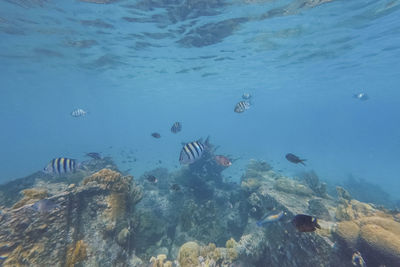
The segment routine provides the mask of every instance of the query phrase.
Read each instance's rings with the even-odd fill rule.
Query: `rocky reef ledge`
[[[400,266],[400,212],[353,200],[350,194],[341,187],[337,187],[337,196],[328,195],[325,186],[315,173],[303,175],[304,179],[293,179],[276,172],[265,162],[253,160],[249,164],[240,184],[227,181],[221,175],[223,168],[216,166],[211,154],[195,164],[172,173],[165,169],[156,169],[135,180],[118,172],[115,165],[78,177],[50,180],[46,178],[29,178],[26,183],[14,182],[0,186],[0,266],[73,266],[192,267],[203,266],[207,267],[226,266],[234,267],[299,266],[352,266],[352,254],[358,250],[368,266]],[[317,217],[321,228],[311,233],[299,232],[290,221],[297,214],[307,214]],[[282,219],[260,226],[256,224],[265,214],[283,212]],[[151,183],[144,178],[150,174],[158,177],[159,183]],[[180,190],[171,190],[171,184],[179,184]],[[12,193],[19,189],[20,194],[10,194],[7,189]]]
[[[5,259],[1,266],[76,266],[80,263],[84,266],[111,266],[122,265],[131,260],[134,255],[129,255],[129,243],[131,237],[129,215],[135,204],[140,200],[142,192],[132,184],[132,176],[123,176],[119,173],[108,169],[104,169],[84,179],[79,186],[71,184],[65,190],[52,195],[42,188],[27,189],[23,191],[24,196],[10,209],[4,209],[0,217],[0,255]],[[33,203],[46,197],[54,203],[54,207],[49,210],[38,210],[33,207]]]

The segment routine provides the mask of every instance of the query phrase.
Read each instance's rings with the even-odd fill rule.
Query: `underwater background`
[[[252,0],[218,0],[196,1],[138,0],[134,1],[92,0],[81,1],[3,0],[0,4],[0,152],[0,185],[40,171],[54,158],[62,157],[71,158],[84,163],[89,160],[85,153],[96,152],[112,159],[115,169],[136,179],[153,170],[161,167],[173,172],[184,168],[179,161],[182,144],[210,137],[210,142],[218,148],[217,152],[232,158],[232,165],[222,171],[223,181],[241,184],[251,158],[267,162],[275,172],[288,177],[315,170],[320,180],[328,184],[329,193],[339,184],[361,201],[374,202],[387,208],[399,208],[400,166],[399,84],[400,80],[400,0],[368,1],[280,0],[274,1]],[[245,92],[251,94],[251,107],[241,114],[233,111]],[[291,152],[306,160],[304,165],[290,163],[284,156]],[[170,131],[173,122],[182,122],[182,131],[175,134]],[[85,116],[75,117],[70,113],[79,108],[88,112]],[[158,132],[162,138],[151,137],[152,132]],[[357,98],[357,94],[366,94],[368,99]]]

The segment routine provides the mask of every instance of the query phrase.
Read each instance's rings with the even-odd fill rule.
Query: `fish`
[[[53,201],[54,200],[48,199],[43,199],[34,203],[31,207],[33,210],[42,214],[48,213],[59,207],[60,206]]]
[[[180,191],[181,189],[181,188],[178,184],[174,184],[170,186],[170,189],[174,191]]]
[[[146,178],[146,180],[150,182],[151,183],[157,183],[158,181],[158,180],[155,176],[151,175],[148,175]]]
[[[102,159],[101,155],[99,154],[101,153],[95,152],[88,152],[90,153],[86,153],[85,155],[94,159],[98,160]]]
[[[365,101],[369,99],[369,96],[365,93],[361,93],[363,92],[355,94],[354,93],[353,97],[359,99],[357,100]]]
[[[354,266],[361,267],[367,267],[367,266],[359,251],[355,252],[354,252],[352,256],[352,263]]]
[[[246,101],[241,101],[237,103],[234,108],[234,112],[239,113],[241,113],[250,108],[250,102]]]
[[[278,213],[268,213],[261,218],[256,224],[260,227],[265,224],[267,223],[279,221],[283,216],[285,213],[282,211]]]
[[[317,218],[307,215],[302,214],[298,214],[293,218],[292,222],[298,231],[303,232],[312,232],[316,230],[317,228],[320,229],[321,229],[320,224],[319,226]]]
[[[157,139],[161,137],[161,135],[159,133],[155,132],[151,134],[151,136]]]
[[[182,129],[182,124],[180,122],[176,122],[172,125],[171,130],[172,133],[177,133],[181,131]]]
[[[198,141],[196,141],[190,142],[185,144],[182,149],[180,154],[179,161],[182,164],[191,164],[201,158],[206,147],[199,139]]]
[[[253,96],[249,93],[244,93],[242,96],[243,99],[248,100]]]
[[[74,159],[59,157],[60,158],[56,158],[49,162],[47,166],[43,169],[43,172],[49,174],[57,174],[57,175],[61,174],[65,174],[75,172],[80,166],[80,164]]]
[[[228,167],[232,165],[232,163],[229,158],[226,157],[222,155],[216,155],[215,158],[214,158],[217,163],[218,164],[225,167]]]
[[[287,153],[289,154],[285,154],[287,155],[285,156],[287,160],[291,162],[296,164],[300,163],[305,166],[304,160],[305,161],[307,160],[305,159],[301,159],[297,156],[291,153]]]
[[[76,117],[80,117],[85,116],[89,113],[88,112],[80,108],[76,109],[71,112],[71,116]]]
[[[1,254],[0,255],[0,261],[3,261],[7,259],[9,255],[9,253],[3,253]]]

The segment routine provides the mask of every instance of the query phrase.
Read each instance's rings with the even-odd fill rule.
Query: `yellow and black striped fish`
[[[64,174],[73,172],[77,169],[79,165],[75,159],[71,159],[62,157],[58,158],[56,158],[49,162],[49,164],[45,167],[43,171],[48,174],[55,174],[59,175],[60,174]]]
[[[193,141],[195,142],[190,142],[185,144],[182,149],[181,151],[179,160],[181,164],[190,164],[194,162],[199,159],[202,155],[205,148],[205,144],[204,146],[200,141]]]

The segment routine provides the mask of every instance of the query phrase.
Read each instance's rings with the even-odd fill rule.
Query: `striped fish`
[[[235,105],[234,112],[239,113],[241,113],[250,108],[250,102],[248,101],[241,101],[239,102]]]
[[[45,167],[43,171],[48,174],[57,174],[55,175],[65,174],[73,172],[79,167],[77,161],[73,159],[66,158],[60,157],[61,158],[56,158],[49,162],[49,164]]]
[[[84,110],[79,108],[80,109],[76,109],[71,112],[71,116],[76,117],[80,117],[85,116],[89,113],[88,112]]]
[[[202,141],[193,141],[195,142],[190,142],[185,144],[183,147],[181,151],[179,160],[181,164],[191,164],[193,163],[201,157],[205,148],[205,145],[200,142]]]
[[[174,133],[180,132],[182,128],[182,126],[180,122],[176,122],[172,125],[171,130],[171,132]]]

